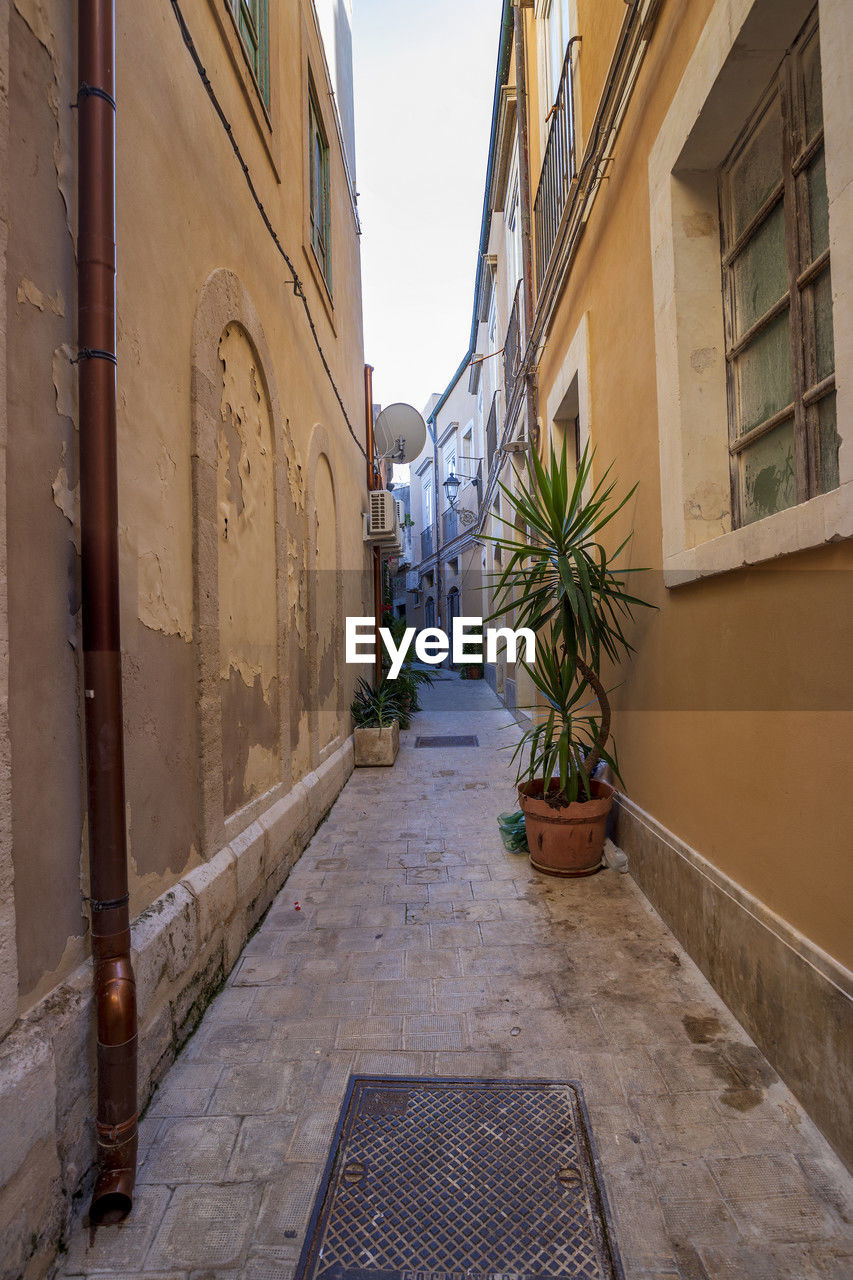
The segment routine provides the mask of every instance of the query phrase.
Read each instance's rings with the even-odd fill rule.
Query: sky
[[[502,6],[501,0],[354,0],[353,24],[357,170],[362,238],[362,262],[366,361],[374,366],[374,398],[383,405],[402,400],[422,410],[430,394],[444,389],[468,349]]]

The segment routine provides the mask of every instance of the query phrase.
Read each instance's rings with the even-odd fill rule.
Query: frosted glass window
[[[807,169],[808,204],[811,253],[811,259],[815,259],[829,247],[829,229],[828,202],[824,154],[823,149]]]
[[[794,450],[794,425],[792,419],[773,430],[743,451],[740,457],[743,480],[743,523],[750,523],[794,505],[796,501]]]
[[[830,230],[822,130],[822,105],[817,17],[815,8],[801,36],[789,52],[720,172],[720,198],[733,516],[736,524],[750,523],[838,486],[838,473],[831,277],[829,267]]]
[[[736,360],[736,382],[738,397],[738,428],[741,435],[750,431],[785,408],[792,401],[792,373],[790,353],[790,317],[786,310],[756,337]]]
[[[823,123],[820,51],[818,33],[816,29],[804,46],[801,58],[801,77],[803,90],[805,137],[807,143],[813,139],[822,127]]]
[[[732,239],[737,240],[782,180],[782,134],[780,101],[777,95],[767,108],[764,115],[731,167],[729,180],[733,233]]]
[[[733,278],[736,321],[736,336],[740,337],[788,292],[788,276],[786,258],[784,206],[780,202],[748,242],[733,264]]]
[[[830,273],[827,269],[816,281],[812,290],[814,313],[816,367],[816,381],[821,382],[834,372],[834,342],[832,320],[832,294]]]

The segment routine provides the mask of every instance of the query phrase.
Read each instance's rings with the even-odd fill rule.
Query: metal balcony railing
[[[498,391],[494,394],[486,428],[486,468],[487,474],[491,466],[491,463],[497,449],[497,427],[498,405]]]
[[[459,529],[459,523],[457,511],[451,508],[449,508],[442,512],[442,543],[446,545],[450,541],[457,537]]]
[[[433,530],[431,526],[422,531],[420,536],[421,550],[421,561],[428,559],[433,554]]]
[[[571,183],[577,172],[576,167],[572,67],[572,42],[566,51],[556,100],[551,112],[551,122],[534,207],[537,290],[541,287],[568,198]]]
[[[503,351],[504,383],[507,407],[511,400],[521,360],[521,282],[518,283],[507,328]]]

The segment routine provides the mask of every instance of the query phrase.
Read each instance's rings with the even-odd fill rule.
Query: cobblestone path
[[[687,1280],[851,1280],[853,1257],[849,1220],[852,1182],[794,1099],[717,997],[628,876],[609,871],[571,884],[543,877],[500,846],[494,815],[515,805],[507,752],[499,750],[515,729],[487,685],[448,678],[435,685],[392,770],[356,770],[187,1047],[152,1100],[141,1126],[141,1161],[135,1212],[124,1226],[99,1230],[93,1244],[81,1225],[59,1263],[58,1276],[100,1275],[167,1280],[290,1280],[350,1073],[577,1079],[584,1088],[628,1280],[681,1277]],[[415,734],[478,734],[479,749],[415,749]]]

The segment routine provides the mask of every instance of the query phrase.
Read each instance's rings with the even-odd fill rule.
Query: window
[[[514,293],[521,276],[520,216],[519,209],[519,187],[517,171],[512,181],[510,198],[507,203],[506,225],[507,284],[509,301],[511,306]]]
[[[839,486],[827,191],[824,154],[820,57],[817,23],[814,18],[784,60],[765,98],[721,170],[720,195],[730,457],[734,526],[746,525]]]
[[[422,499],[423,520],[424,528],[429,529],[433,523],[432,494],[432,480],[425,478],[423,482]]]
[[[269,109],[270,103],[268,0],[227,0],[231,8],[251,67],[258,85],[264,103]]]
[[[446,443],[443,450],[443,468],[445,478],[456,475],[457,471],[457,445],[455,435],[451,440]]]
[[[554,105],[559,88],[563,64],[570,34],[569,9],[569,0],[551,0],[545,19],[545,38],[547,53],[546,67],[547,71],[547,89],[548,109]]]
[[[309,213],[311,245],[326,283],[331,287],[330,229],[329,149],[314,94],[312,90],[309,94]]]

